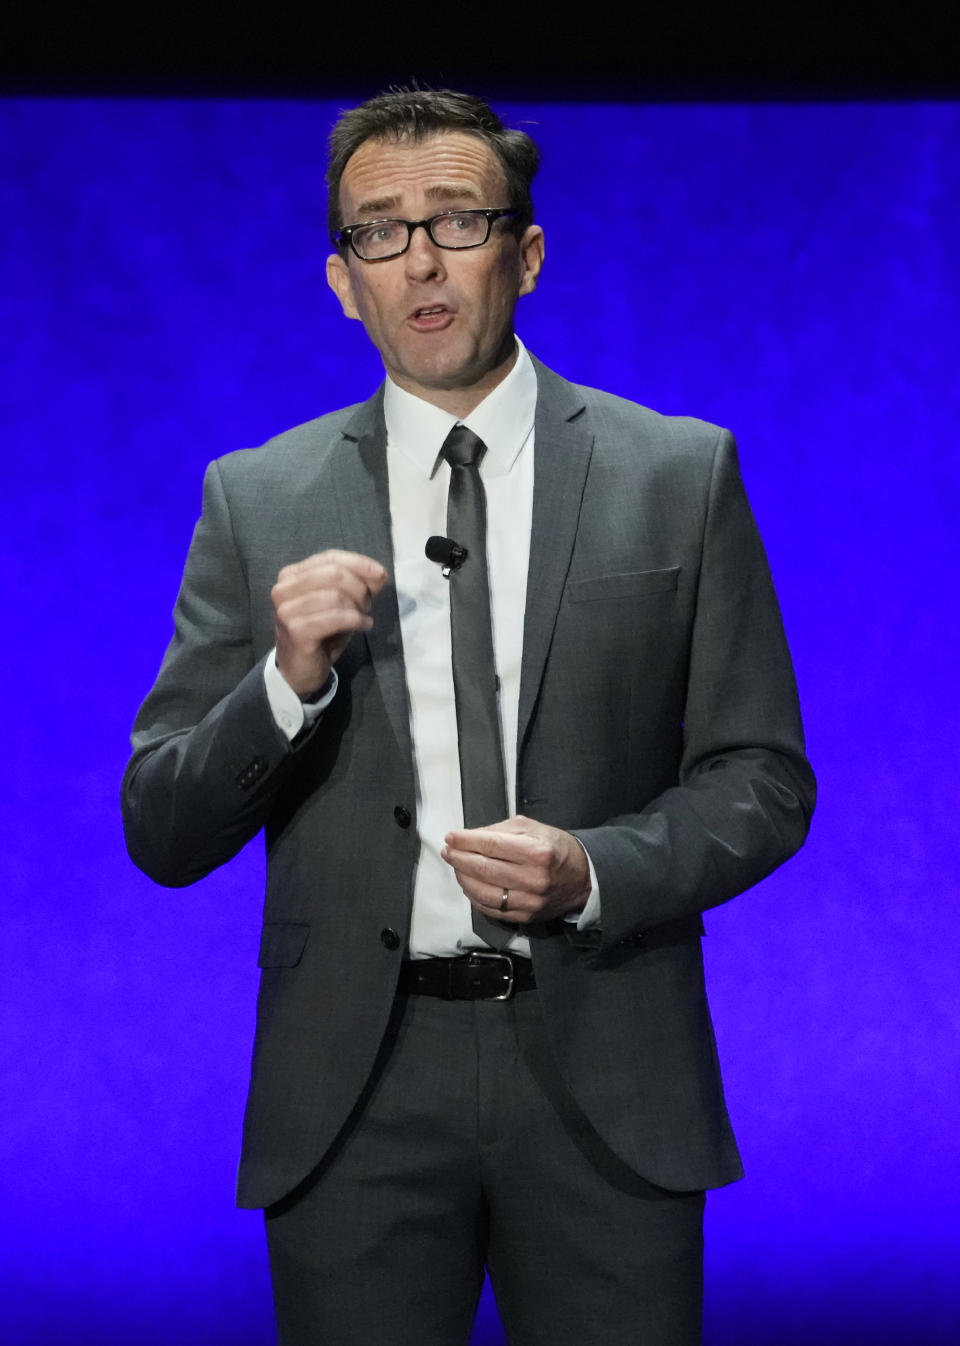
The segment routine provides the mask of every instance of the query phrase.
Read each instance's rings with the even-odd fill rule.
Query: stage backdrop
[[[562,374],[671,412],[692,413],[733,428],[779,587],[822,795],[809,846],[781,872],[708,918],[708,974],[731,1107],[749,1176],[709,1202],[706,1323],[711,1346],[957,1341],[958,1181],[957,811],[958,261],[960,107],[924,104],[808,106],[506,106],[544,145],[536,201],[548,242],[540,291],[520,304],[518,328],[531,349]],[[172,1342],[251,1346],[271,1340],[269,1292],[259,1215],[231,1209],[253,1017],[262,865],[261,843],[191,890],[163,891],[132,868],[124,853],[116,801],[131,719],[159,664],[207,460],[370,393],[380,376],[376,357],[324,287],[323,140],[335,106],[318,101],[21,101],[0,104],[0,303],[4,625],[2,760],[10,788],[3,811],[2,1288],[5,1339],[23,1346],[168,1346]],[[503,1340],[487,1299],[474,1342]]]

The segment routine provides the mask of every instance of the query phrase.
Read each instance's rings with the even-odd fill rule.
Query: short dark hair
[[[486,102],[474,96],[450,90],[394,87],[354,108],[343,110],[331,131],[328,143],[328,225],[332,239],[344,222],[340,215],[339,187],[346,164],[363,143],[371,139],[417,141],[437,132],[459,131],[474,134],[490,146],[504,170],[509,200],[504,203],[517,211],[516,227],[523,230],[533,219],[531,184],[540,162],[540,149],[527,133],[507,128]]]

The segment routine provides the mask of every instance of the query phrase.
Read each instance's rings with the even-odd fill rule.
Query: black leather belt
[[[535,981],[531,961],[527,958],[505,952],[477,951],[460,957],[408,960],[401,965],[398,989],[399,993],[432,995],[452,1000],[459,999],[508,1000],[515,993],[535,988]]]

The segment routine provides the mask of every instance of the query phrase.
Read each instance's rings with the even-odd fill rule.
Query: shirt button
[[[380,933],[380,939],[383,946],[389,950],[394,951],[400,947],[400,935],[393,929],[385,926]]]
[[[392,812],[397,823],[401,828],[405,828],[409,827],[412,820],[411,812],[405,807],[401,805],[397,805]]]

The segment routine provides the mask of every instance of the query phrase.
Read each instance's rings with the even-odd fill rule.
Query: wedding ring
[[[503,912],[507,910],[508,904],[508,890],[504,890],[500,902],[500,911]]]

